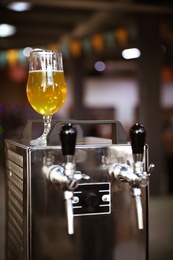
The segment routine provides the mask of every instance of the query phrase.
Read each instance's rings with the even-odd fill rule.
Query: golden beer
[[[67,92],[66,83],[64,77],[64,72],[62,71],[57,71],[48,70],[44,71],[30,71],[28,76],[27,89],[27,97],[29,102],[34,109],[40,114],[44,116],[47,115],[52,115],[58,111],[61,108],[65,101]]]

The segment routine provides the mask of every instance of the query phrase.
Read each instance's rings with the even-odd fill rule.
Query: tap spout
[[[137,187],[133,188],[132,189],[132,194],[135,199],[136,208],[137,218],[138,227],[139,229],[143,229],[143,211],[141,197],[142,193],[140,188],[135,188]]]
[[[64,195],[66,207],[67,221],[68,234],[70,235],[74,234],[74,222],[73,209],[72,202],[73,196],[73,192],[71,191],[64,191]]]

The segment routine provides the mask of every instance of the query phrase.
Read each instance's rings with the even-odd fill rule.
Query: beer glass
[[[29,67],[29,71],[26,91],[28,100],[33,109],[38,113],[42,115],[44,123],[44,127],[43,134],[39,138],[30,141],[30,145],[47,145],[47,136],[50,131],[51,127],[51,122],[53,114],[60,110],[64,103],[66,98],[67,91],[63,68],[62,55],[60,51],[44,50],[37,49],[30,52]]]

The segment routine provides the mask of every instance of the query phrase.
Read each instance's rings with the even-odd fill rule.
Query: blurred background
[[[68,93],[66,102],[62,109],[52,118],[57,119],[111,119],[120,121],[128,134],[128,129],[136,122],[142,123],[147,131],[147,142],[150,148],[150,162],[155,164],[156,168],[150,179],[150,253],[151,259],[173,259],[173,251],[171,243],[173,236],[173,140],[173,2],[169,0],[65,0],[37,0],[18,2],[15,6],[13,1],[1,0],[0,7],[0,142],[1,164],[0,180],[1,188],[0,192],[1,208],[1,249],[2,255],[0,259],[3,260],[4,242],[5,209],[4,194],[4,139],[21,135],[25,125],[29,119],[41,119],[40,115],[33,111],[27,100],[25,91],[28,71],[28,57],[30,49],[39,48],[60,50],[63,55],[64,70],[68,88]],[[95,129],[99,136],[110,138],[110,129],[105,126],[101,129]]]

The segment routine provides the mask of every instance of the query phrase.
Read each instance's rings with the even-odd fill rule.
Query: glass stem
[[[51,115],[45,115],[47,116],[43,116],[44,126],[43,136],[47,137],[47,136],[51,129],[51,125],[52,117]]]

